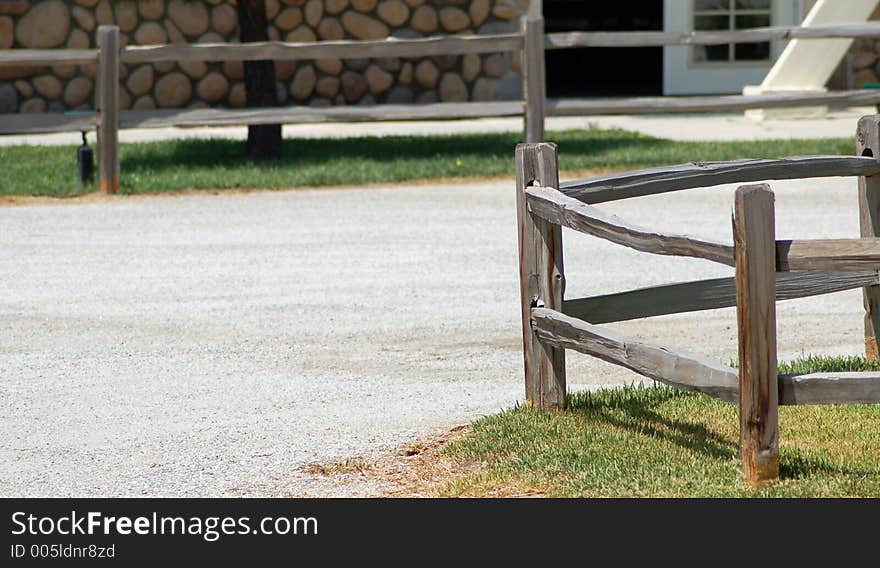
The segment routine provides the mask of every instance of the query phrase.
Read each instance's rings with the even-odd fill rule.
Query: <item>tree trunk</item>
[[[265,60],[261,61],[245,61],[243,66],[246,94],[247,107],[263,107],[278,106],[274,65],[273,61]],[[265,0],[238,0],[237,6],[239,29],[239,38],[242,43],[268,41],[268,23],[266,15]],[[248,127],[248,136],[246,152],[249,157],[257,159],[276,159],[281,156],[282,142],[281,124],[276,125],[252,125]]]

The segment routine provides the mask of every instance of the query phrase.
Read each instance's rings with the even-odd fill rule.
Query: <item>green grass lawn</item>
[[[284,140],[284,159],[276,162],[252,162],[242,157],[244,142],[228,140],[183,140],[121,145],[121,193],[134,194],[193,189],[266,189],[363,184],[446,178],[513,176],[514,148],[519,139],[519,134],[493,134],[372,137],[312,140]],[[818,154],[853,154],[853,142],[850,138],[819,140],[739,142],[678,142],[648,137],[629,131],[590,129],[550,132],[548,138],[560,145],[560,167],[565,173],[599,170],[622,170],[692,161],[705,161]],[[96,186],[81,188],[75,178],[75,146],[14,146],[0,148],[0,161],[4,166],[4,175],[0,177],[0,195],[31,195],[67,197],[96,191]]]
[[[663,387],[642,387],[570,395],[567,411],[550,413],[520,407],[477,421],[468,437],[451,444],[444,452],[460,464],[480,464],[444,487],[444,496],[484,496],[537,492],[563,497],[880,497],[880,405],[780,407],[780,481],[757,490],[748,489],[740,473],[738,454],[738,421],[736,405],[719,402],[704,395]],[[780,367],[781,373],[827,370],[876,370],[879,366],[859,358],[805,357]]]

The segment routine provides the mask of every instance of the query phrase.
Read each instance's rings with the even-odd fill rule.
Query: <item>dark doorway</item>
[[[549,97],[634,96],[662,94],[663,78],[663,49],[658,48],[597,48],[550,50],[546,51],[547,93]],[[663,0],[620,0],[613,2],[598,2],[594,0],[543,0],[546,33],[574,31],[642,31],[663,29]]]

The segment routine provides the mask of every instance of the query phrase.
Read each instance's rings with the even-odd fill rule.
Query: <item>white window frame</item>
[[[771,42],[771,60],[755,61],[717,61],[695,62],[692,57],[693,51],[691,46],[673,46],[664,48],[664,80],[663,91],[665,95],[710,94],[723,94],[740,93],[746,84],[760,84],[784,47],[784,42]],[[664,31],[685,33],[693,31],[694,15],[694,0],[664,0]],[[802,4],[801,0],[771,0],[771,26],[800,24]]]

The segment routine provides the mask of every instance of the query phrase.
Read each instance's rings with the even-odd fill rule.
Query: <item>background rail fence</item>
[[[790,107],[871,105],[880,103],[880,91],[800,92],[754,95],[567,99],[547,100],[544,50],[602,47],[650,47],[684,45],[709,45],[797,39],[880,38],[880,22],[802,27],[776,27],[720,32],[573,32],[545,34],[540,2],[532,2],[518,33],[472,36],[436,36],[416,39],[350,40],[299,43],[269,42],[238,44],[175,44],[120,47],[118,27],[99,26],[97,49],[0,49],[0,66],[75,65],[98,64],[96,111],[89,113],[0,114],[0,134],[60,132],[98,130],[100,188],[111,193],[119,188],[118,129],[181,126],[217,126],[396,120],[434,120],[524,116],[524,141],[543,142],[546,116],[691,112],[723,112]],[[504,101],[324,107],[284,107],[231,109],[119,110],[119,65],[123,63],[154,63],[172,61],[222,61],[394,57],[416,57],[512,51],[521,57],[523,81],[523,100]]]
[[[880,115],[861,118],[857,134],[857,156],[824,156],[771,160],[753,160],[674,166],[559,183],[556,146],[549,143],[528,143],[517,146],[517,206],[526,402],[540,409],[562,409],[566,401],[565,349],[575,350],[618,365],[670,386],[701,392],[721,400],[740,404],[740,453],[744,475],[753,487],[778,478],[778,405],[880,403],[880,372],[831,372],[777,375],[775,303],[862,287],[865,299],[865,347],[868,358],[878,358],[876,338],[880,327]],[[775,238],[774,194],[768,184],[741,185],[735,194],[733,245],[641,227],[596,208],[596,203],[730,183],[845,175],[859,177],[861,230],[859,239],[779,240]],[[700,258],[736,268],[734,277],[687,282],[579,299],[565,300],[562,226],[646,253]],[[626,338],[598,324],[734,306],[738,309],[738,370],[695,355]]]

